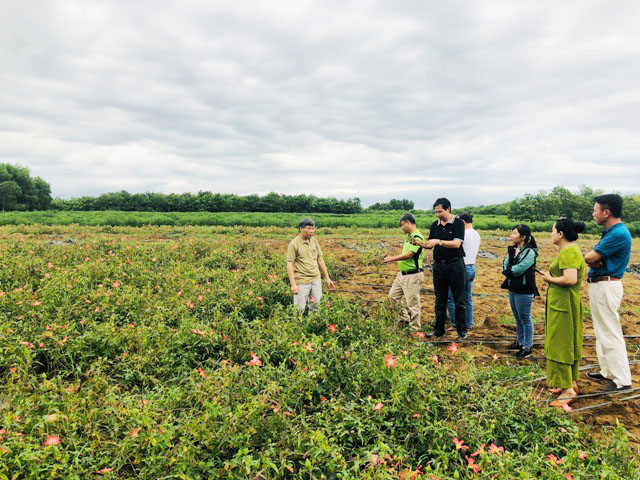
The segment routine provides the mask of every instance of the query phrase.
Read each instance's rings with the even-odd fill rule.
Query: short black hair
[[[304,228],[308,226],[314,226],[315,228],[315,222],[310,218],[306,217],[302,219],[301,219],[298,224],[298,228],[300,229]]]
[[[572,242],[578,239],[578,234],[584,232],[586,227],[585,223],[581,222],[574,222],[571,218],[567,217],[561,217],[556,220],[555,225],[557,232],[562,232],[564,236],[568,241]]]
[[[458,217],[466,223],[472,223],[472,218],[473,218],[472,214],[468,213],[464,213],[458,216]]]
[[[612,216],[616,218],[620,218],[622,214],[623,203],[623,199],[620,195],[614,194],[604,194],[596,197],[595,202],[599,204],[602,210],[607,209],[611,212]]]
[[[413,214],[409,213],[407,213],[403,215],[400,220],[400,225],[405,222],[410,222],[410,223],[415,225],[416,224],[416,220]]]
[[[444,198],[439,198],[435,201],[433,205],[433,209],[435,209],[439,204],[445,210],[451,210],[451,203],[448,199],[443,197]]]

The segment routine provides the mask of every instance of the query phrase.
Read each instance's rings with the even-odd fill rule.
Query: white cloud
[[[501,201],[560,184],[573,188],[581,184],[626,192],[639,191],[640,95],[636,80],[640,75],[640,4],[629,2],[615,5],[602,1],[502,1],[430,3],[413,0],[386,1],[190,2],[188,8],[181,2],[67,1],[4,2],[0,31],[0,161],[19,162],[50,182],[54,194],[66,197],[115,190],[196,191],[202,189],[236,193],[299,192],[362,198],[365,204],[399,196],[427,208],[437,196],[448,195],[456,205]]]

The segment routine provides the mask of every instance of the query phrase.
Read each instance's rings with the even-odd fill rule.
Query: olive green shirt
[[[297,283],[302,285],[309,284],[321,279],[321,276],[317,260],[323,256],[321,248],[317,240],[313,236],[308,240],[304,240],[300,234],[289,243],[287,255],[287,262],[293,262],[294,277]]]

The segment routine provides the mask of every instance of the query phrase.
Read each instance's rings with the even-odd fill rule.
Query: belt
[[[434,260],[434,263],[447,264],[453,263],[459,261],[463,259],[464,258],[459,256],[454,258],[445,260]]]
[[[621,279],[616,277],[608,276],[598,276],[596,277],[592,277],[587,279],[588,284],[589,283],[595,283],[603,281],[621,281]]]
[[[403,275],[407,275],[419,273],[424,271],[423,270],[421,267],[420,269],[416,269],[405,271],[403,271],[399,272]]]

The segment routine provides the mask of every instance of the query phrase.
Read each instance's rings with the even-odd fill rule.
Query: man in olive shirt
[[[315,232],[315,222],[309,218],[303,218],[299,223],[300,234],[289,243],[287,255],[287,272],[290,282],[291,290],[294,296],[294,303],[299,310],[305,311],[306,307],[315,308],[319,303],[322,296],[321,271],[329,288],[334,288],[334,283],[330,278],[323,257],[322,251],[318,242],[313,236]]]
[[[392,304],[402,300],[403,310],[401,320],[407,322],[412,332],[417,332],[421,330],[421,315],[420,292],[424,278],[423,267],[424,252],[421,246],[415,244],[416,241],[423,242],[424,238],[417,228],[415,217],[411,214],[405,214],[400,220],[400,226],[407,235],[404,242],[402,253],[396,256],[388,256],[384,258],[383,263],[398,262],[399,272],[393,283],[388,295]]]
[[[427,242],[421,245],[428,249],[434,249],[433,258],[433,279],[435,298],[435,326],[432,336],[439,337],[445,335],[446,314],[449,288],[451,291],[455,307],[455,323],[458,334],[458,340],[463,340],[467,338],[466,325],[466,306],[464,298],[465,280],[465,268],[464,259],[465,253],[462,246],[464,239],[465,231],[464,222],[451,213],[451,202],[445,198],[440,198],[435,201],[433,208],[438,219],[432,224]]]

